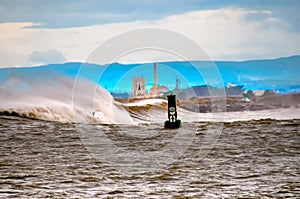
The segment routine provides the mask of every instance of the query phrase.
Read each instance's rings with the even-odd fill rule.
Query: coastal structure
[[[148,91],[150,97],[155,97],[163,95],[163,94],[168,92],[168,86],[155,86],[157,87],[153,87],[149,89],[149,93]]]
[[[210,93],[214,93],[214,97],[224,96],[224,90],[227,97],[234,97],[242,99],[245,95],[245,92],[247,92],[247,98],[252,99],[252,96],[248,95],[252,94],[256,96],[260,96],[263,95],[264,91],[248,91],[244,90],[242,85],[234,85],[230,83],[227,84],[227,87],[223,88],[219,88],[208,85],[202,85],[194,86],[186,88],[180,88],[180,81],[178,77],[176,77],[176,85],[172,92],[172,93],[176,94],[179,100],[189,99],[193,97],[201,98],[212,97]],[[157,65],[155,62],[153,65],[153,86],[146,90],[146,86],[145,79],[143,76],[136,77],[132,77],[132,90],[130,98],[140,98],[138,99],[147,98],[153,98],[166,96],[170,92],[167,85],[158,85],[157,80]],[[126,96],[122,93],[117,95],[120,97]]]
[[[133,77],[132,80],[132,97],[135,98],[144,98],[145,96],[145,79],[142,75],[141,77]]]
[[[168,86],[163,86],[165,85],[159,86],[157,84],[157,67],[155,62],[153,68],[153,73],[154,73],[153,75],[154,79],[153,83],[153,87],[149,89],[149,93],[148,91],[149,97],[157,97],[163,95],[163,94],[168,92]]]
[[[154,63],[154,81],[153,92],[152,96],[157,96],[157,75],[156,77],[157,72],[156,67],[156,63]]]
[[[149,93],[146,93],[145,84],[145,79],[143,76],[139,77],[132,77],[132,91],[131,98],[145,98],[162,96],[163,94],[168,92],[168,86],[163,85],[159,86],[158,87],[157,80],[157,68],[156,63],[154,63],[153,68],[153,87],[150,88],[148,92]]]
[[[179,83],[179,79],[180,78],[176,77],[176,90],[179,90],[179,85],[180,81]]]

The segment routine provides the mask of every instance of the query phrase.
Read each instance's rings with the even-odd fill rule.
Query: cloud
[[[5,23],[10,22],[16,23],[23,22],[34,22],[34,27],[43,28],[59,28],[74,27],[98,25],[111,23],[130,22],[140,20],[156,20],[173,15],[178,15],[193,11],[208,10],[216,10],[224,8],[237,8],[242,7],[249,10],[268,10],[272,12],[275,18],[279,18],[283,20],[288,21],[293,29],[300,31],[299,24],[300,17],[299,12],[300,0],[281,0],[263,1],[259,0],[243,1],[235,0],[227,1],[205,0],[160,0],[159,2],[151,0],[113,0],[91,0],[81,1],[67,0],[63,1],[59,0],[44,1],[28,0],[20,2],[19,0],[10,0],[8,1],[1,1],[0,6],[0,21]]]
[[[29,58],[31,62],[36,63],[42,64],[51,63],[60,63],[65,61],[65,57],[64,56],[60,51],[53,49],[45,51],[33,51]]]
[[[33,64],[40,62],[47,63],[51,62],[72,61],[85,61],[93,50],[98,47],[101,43],[111,38],[115,35],[131,30],[148,27],[163,28],[175,31],[188,37],[204,48],[210,57],[214,60],[244,60],[249,59],[272,58],[299,54],[300,36],[298,32],[288,31],[289,24],[285,21],[275,17],[270,10],[252,10],[241,8],[225,8],[227,9],[202,10],[173,15],[154,20],[145,20],[80,27],[52,29],[44,28],[28,28],[28,26],[35,26],[38,24],[32,23],[12,23],[0,24],[1,35],[0,36],[0,53],[7,56],[5,63],[0,58],[0,66],[21,66]],[[165,54],[147,54],[137,53],[121,59],[124,62],[164,61],[170,57]],[[57,49],[54,51],[49,51],[49,49]]]
[[[191,12],[180,15],[171,16],[156,22],[161,27],[165,27],[183,33],[195,41],[204,48],[213,60],[241,60],[250,59],[271,58],[299,54],[299,48],[300,40],[299,33],[291,32],[286,29],[286,22],[274,17],[271,12],[263,10],[250,10],[239,8],[226,8],[228,9],[211,10]],[[251,21],[246,17],[252,15]],[[260,16],[255,19],[254,15]],[[261,20],[262,15],[265,17]]]
[[[34,27],[43,28],[60,28],[86,26],[120,22],[127,22],[139,20],[151,20],[163,18],[169,15],[187,12],[201,7],[200,3],[196,1],[168,0],[160,0],[159,7],[157,1],[149,0],[113,0],[115,1],[107,0],[72,1],[68,0],[64,1],[57,0],[47,1],[43,1],[29,0],[21,2],[15,0],[11,0],[6,2],[1,2],[0,9],[0,22],[26,22],[30,21],[34,23]]]

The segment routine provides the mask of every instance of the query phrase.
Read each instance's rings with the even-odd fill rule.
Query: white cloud
[[[31,23],[12,23],[0,24],[0,54],[1,54],[0,67],[11,66],[20,66],[32,64],[28,57],[35,51],[46,51],[50,49],[56,49],[64,55],[67,61],[84,61],[93,50],[103,42],[112,37],[123,32],[139,28],[152,27],[169,29],[185,35],[193,40],[203,47],[213,60],[241,60],[248,59],[269,58],[299,54],[300,38],[298,32],[288,32],[287,23],[273,16],[271,12],[267,10],[251,10],[227,8],[227,9],[210,10],[190,12],[183,14],[166,17],[159,20],[138,21],[73,28],[50,29],[26,28],[26,27],[36,25]],[[127,62],[135,60],[135,62],[151,61],[153,59],[159,60],[157,53],[152,56],[148,54],[145,58],[139,52],[137,57],[128,56],[128,60],[123,56],[122,61]],[[164,53],[162,60],[169,58]]]
[[[31,62],[41,64],[56,63],[60,63],[65,61],[65,58],[63,54],[59,51],[54,49],[49,49],[51,50],[43,51],[33,51],[29,58]]]

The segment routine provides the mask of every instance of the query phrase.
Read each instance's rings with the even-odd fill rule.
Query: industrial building
[[[132,80],[132,98],[142,98],[157,97],[163,94],[168,92],[168,86],[163,86],[165,85],[159,86],[157,84],[157,68],[156,63],[154,63],[153,70],[154,75],[153,73],[154,78],[153,83],[153,87],[149,89],[149,91],[150,92],[146,93],[145,86],[145,79],[143,76],[139,77],[133,77]]]
[[[132,97],[135,98],[144,98],[146,93],[145,90],[145,78],[143,77],[133,77],[132,80]]]

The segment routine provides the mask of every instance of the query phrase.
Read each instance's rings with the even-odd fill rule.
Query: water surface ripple
[[[184,125],[197,125],[198,129],[196,138],[188,149],[179,159],[164,170],[157,172],[141,172],[134,174],[125,174],[117,171],[109,165],[103,164],[92,157],[82,143],[78,131],[79,125],[25,119],[7,118],[0,118],[0,198],[104,198],[108,197],[117,198],[233,198],[237,197],[246,198],[300,198],[300,120],[275,120],[267,119],[225,123],[223,131],[217,143],[207,156],[201,158],[200,150],[209,122],[189,123]],[[110,138],[124,147],[126,144],[120,139],[124,139],[133,144],[127,146],[133,151],[136,146],[140,151],[144,146],[146,150],[160,150],[160,139],[168,139],[169,135],[158,135],[150,140],[142,137],[137,143],[136,138],[124,135],[120,136],[117,131],[114,135],[115,125],[104,126],[110,129]],[[145,132],[149,129],[162,128],[157,124],[148,124],[150,125],[128,126],[128,131],[137,129]],[[84,128],[99,128],[99,125],[85,125]]]

